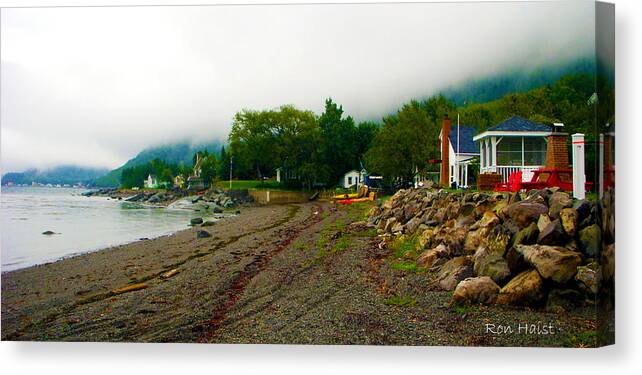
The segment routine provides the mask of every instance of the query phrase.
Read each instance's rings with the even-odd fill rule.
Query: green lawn
[[[232,180],[232,190],[250,189],[255,190],[286,190],[282,189],[280,183],[274,180],[261,181],[259,180]],[[215,187],[222,189],[230,189],[230,181],[219,181],[215,183]]]

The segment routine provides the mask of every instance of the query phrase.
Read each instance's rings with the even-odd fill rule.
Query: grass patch
[[[306,251],[310,249],[310,245],[307,243],[300,240],[297,240],[293,246],[295,250],[302,251]]]
[[[471,312],[472,312],[473,308],[470,306],[458,305],[454,305],[452,308],[452,309],[456,314],[461,315],[467,314]]]
[[[350,247],[351,243],[351,239],[350,236],[342,235],[338,240],[332,247],[331,250],[332,253],[336,253],[344,250]]]
[[[396,262],[391,265],[391,268],[394,269],[403,271],[408,272],[418,272],[422,271],[422,269],[417,267],[415,263],[416,262],[406,261],[399,261],[401,262]]]
[[[418,240],[416,235],[410,236],[402,235],[397,238],[392,242],[390,246],[393,251],[393,256],[398,259],[410,257],[416,259],[419,255],[417,251],[417,246]]]
[[[416,304],[416,300],[412,297],[408,296],[401,296],[393,295],[384,301],[384,304],[389,306],[404,307],[408,307],[412,306]]]
[[[288,191],[288,189],[284,189],[278,181],[272,180],[232,180],[232,190],[242,190],[246,189],[251,190],[273,190]],[[230,188],[230,184],[229,180],[227,181],[218,181],[214,184],[217,188],[226,190]]]
[[[596,330],[589,330],[581,332],[567,335],[567,341],[570,346],[582,348],[591,347],[596,347],[597,345],[598,334]]]
[[[355,235],[358,237],[374,237],[377,235],[377,231],[376,228],[372,228],[361,231],[355,232]]]

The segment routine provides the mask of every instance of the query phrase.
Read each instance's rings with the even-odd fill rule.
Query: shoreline
[[[141,237],[128,241],[77,251],[51,260],[47,260],[42,263],[33,264],[28,266],[0,272],[2,276],[9,273],[25,270],[30,268],[34,268],[46,266],[69,259],[94,253],[104,251],[108,251],[115,248],[119,248],[125,246],[133,245],[147,241],[153,241],[160,238],[173,236],[183,232],[189,231],[194,228],[200,228],[202,225],[193,225],[186,222],[185,228],[174,230],[156,235],[152,235],[148,237]],[[239,216],[241,211],[236,207],[234,211],[218,213],[213,216],[212,214],[202,215],[203,221],[215,224],[234,217]],[[143,207],[151,209],[167,209],[167,206],[149,206],[141,204]],[[253,206],[245,206],[246,209]],[[179,210],[186,210],[184,209],[176,209]]]
[[[588,307],[563,313],[551,313],[544,310],[494,305],[459,308],[451,306],[452,292],[439,289],[431,272],[407,272],[394,266],[399,262],[393,249],[387,248],[373,228],[363,221],[372,204],[337,206],[327,202],[247,207],[240,214],[209,227],[192,227],[169,236],[113,247],[47,264],[18,270],[2,275],[2,340],[25,341],[53,341],[294,344],[426,345],[501,346],[578,346],[578,340],[595,329],[594,310]],[[496,329],[488,326],[538,322],[554,325],[555,334],[495,334]],[[199,239],[197,232],[206,230],[212,236]]]
[[[200,267],[203,260],[217,255],[217,251],[247,238],[252,240],[261,233],[265,235],[264,240],[268,241],[281,224],[291,220],[296,216],[299,220],[303,210],[299,206],[286,205],[282,206],[247,206],[241,213],[219,221],[208,227],[195,226],[167,235],[152,239],[135,241],[69,257],[52,262],[9,271],[2,273],[2,340],[46,339],[51,333],[41,336],[44,332],[40,329],[50,325],[52,317],[58,317],[85,305],[95,307],[110,303],[109,296],[113,296],[113,291],[130,286],[145,283],[145,290],[152,290],[153,283],[163,287],[165,279],[162,275],[177,268],[179,276],[172,276],[173,281],[192,272],[204,272]],[[179,290],[184,299],[194,302],[190,287]],[[62,328],[56,331],[62,340],[69,333]],[[197,233],[204,230],[211,235],[206,238],[198,238]],[[137,314],[137,308],[128,308],[126,315]],[[216,277],[220,275],[207,271],[207,277]],[[225,258],[236,256],[226,251]],[[83,335],[91,335],[92,331],[83,331]],[[189,285],[198,280],[189,280]],[[34,332],[26,334],[32,328]]]

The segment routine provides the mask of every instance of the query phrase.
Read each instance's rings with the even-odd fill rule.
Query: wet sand
[[[173,235],[111,248],[43,265],[2,274],[2,340],[152,342],[342,344],[425,345],[576,346],[582,342],[573,339],[596,328],[591,308],[567,314],[553,314],[535,310],[494,306],[453,309],[447,304],[453,294],[436,289],[428,273],[409,273],[391,268],[391,252],[379,247],[379,241],[372,229],[350,224],[362,220],[370,204],[339,207],[322,202],[245,208],[241,214],[205,228],[192,228]],[[535,323],[552,323],[557,328],[554,335],[494,334],[486,332],[486,323],[506,324]],[[391,296],[412,296],[414,303],[403,307],[386,304]],[[213,237],[197,239],[197,230],[207,230]]]

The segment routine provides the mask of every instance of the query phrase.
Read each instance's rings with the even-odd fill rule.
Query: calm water
[[[8,271],[48,262],[72,255],[99,249],[113,245],[128,243],[143,237],[151,238],[172,233],[186,228],[190,218],[196,215],[193,211],[176,209],[146,208],[102,197],[84,197],[79,194],[86,190],[57,188],[13,187],[3,187],[1,193],[1,208],[2,224],[0,235],[2,271]],[[58,234],[48,236],[41,233],[49,230]]]

